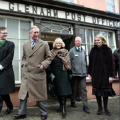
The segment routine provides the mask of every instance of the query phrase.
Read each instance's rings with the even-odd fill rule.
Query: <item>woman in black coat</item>
[[[114,63],[111,49],[107,46],[106,40],[103,35],[99,34],[95,37],[94,44],[95,44],[90,53],[89,58],[88,77],[89,76],[92,80],[92,94],[96,96],[97,101],[98,105],[98,109],[97,114],[98,115],[102,114],[102,109],[103,111],[102,105],[101,96],[103,96],[104,110],[106,115],[110,116],[111,115],[107,107],[108,101],[108,96],[114,96],[115,94],[114,90],[112,88],[112,83],[114,75]]]
[[[51,59],[52,61],[50,67],[49,67],[51,72],[51,74],[52,72],[55,77],[54,82],[55,87],[55,91],[59,101],[60,107],[58,110],[58,112],[62,112],[62,115],[65,116],[66,114],[66,96],[72,94],[70,83],[68,76],[68,70],[72,69],[71,68],[70,58],[68,52],[68,50],[64,49],[65,45],[61,38],[57,38],[53,44],[53,49],[51,51]]]
[[[3,103],[3,99],[4,100],[7,106],[7,109],[5,113],[8,114],[10,113],[13,108],[13,105],[10,99],[9,93],[10,94],[15,92],[15,82],[13,69],[12,62],[14,54],[14,43],[6,40],[7,35],[7,31],[5,27],[0,27],[0,113],[2,108]]]

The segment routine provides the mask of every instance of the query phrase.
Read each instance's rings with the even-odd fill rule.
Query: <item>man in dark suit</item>
[[[5,113],[8,114],[10,113],[13,108],[13,105],[10,99],[9,93],[10,94],[15,92],[15,84],[14,75],[12,63],[13,58],[14,54],[14,43],[6,40],[7,34],[7,29],[4,27],[0,27],[0,112],[1,112],[3,104],[3,100],[4,100],[7,106],[7,109]]]

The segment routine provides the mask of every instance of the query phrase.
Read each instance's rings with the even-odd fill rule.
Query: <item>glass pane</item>
[[[15,39],[17,40],[9,39],[7,40],[14,42],[15,46],[14,55],[14,59],[17,60],[19,59],[19,40]]]
[[[67,34],[69,34],[69,31],[65,30],[63,30],[62,33]]]
[[[105,31],[101,31],[101,33],[107,40],[107,32]]]
[[[60,26],[51,26],[50,28],[53,29],[60,30],[64,29]]]
[[[98,30],[94,30],[94,37],[99,34],[99,31]]]
[[[47,32],[51,32],[51,29],[47,28],[43,28],[42,31]]]
[[[13,68],[15,77],[15,81],[19,81],[19,61],[13,61]]]
[[[94,45],[87,45],[88,51],[88,56],[90,52],[93,46]]]
[[[115,46],[108,46],[111,48],[112,52],[112,54],[115,50]]]
[[[27,41],[29,40],[20,40],[20,58],[22,61],[23,51],[23,44]]]
[[[114,0],[111,0],[111,4],[114,5]]]
[[[113,5],[111,8],[112,13],[113,12],[115,12],[115,7]]]
[[[20,39],[29,39],[29,34],[30,26],[30,22],[26,21],[20,21]]]
[[[108,36],[109,46],[114,45],[113,34],[112,32],[108,32]]]
[[[58,0],[61,1],[74,3],[74,1],[72,0]]]
[[[111,0],[107,0],[107,3],[110,3]]]
[[[18,40],[18,20],[12,19],[7,19],[7,28],[8,34],[8,38],[17,38]]]
[[[69,25],[60,25],[65,29],[69,29]]]
[[[87,40],[87,44],[92,44],[93,43],[92,40],[92,30],[88,29],[86,31]]]
[[[51,26],[51,23],[42,22],[43,27],[44,26],[49,26],[47,27]]]
[[[86,52],[86,46],[83,44],[81,46]]]
[[[107,4],[107,10],[110,11],[111,11],[111,5],[109,4]]]
[[[80,28],[79,33],[80,31],[80,36],[82,40],[82,43],[85,43],[85,29]]]
[[[0,27],[5,27],[5,19],[4,18],[0,18]]]
[[[54,30],[51,31],[55,33],[60,33],[60,31]]]

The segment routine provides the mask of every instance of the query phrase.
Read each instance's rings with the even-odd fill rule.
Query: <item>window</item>
[[[108,46],[111,48],[111,49],[113,53],[116,48],[115,37],[115,33],[113,31],[109,31],[105,30],[107,31],[99,29],[93,29],[89,28],[85,27],[87,28],[80,27],[79,32],[80,36],[82,40],[82,45],[83,49],[85,49],[87,57],[87,61],[88,59],[88,58],[90,51],[94,44],[94,37],[98,34],[100,33],[106,38]],[[88,62],[89,64],[89,61]]]
[[[54,0],[56,1],[60,1],[64,2],[75,3],[77,1],[75,0]]]
[[[14,42],[15,46],[15,49],[13,62],[13,66],[15,77],[15,81],[16,83],[20,83],[21,81],[21,60],[23,52],[22,53],[23,49],[23,46],[24,42],[28,40],[29,38],[29,30],[31,26],[31,20],[20,19],[16,18],[16,20],[14,17],[14,19],[11,17],[4,17],[0,16],[0,26],[5,26],[7,28],[8,36],[7,35],[7,40]]]
[[[115,4],[114,0],[107,0],[107,11],[114,12],[115,14]]]
[[[44,22],[42,20],[41,25],[41,31],[44,32],[50,32],[55,33],[68,34],[73,34],[73,30],[71,25],[69,24],[64,24],[53,22],[46,22],[48,21]]]

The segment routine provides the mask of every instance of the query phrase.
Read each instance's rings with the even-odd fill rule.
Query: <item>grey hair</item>
[[[36,28],[39,30],[40,29],[36,26],[33,26],[31,27],[29,32],[31,33],[35,27]]]
[[[74,38],[76,39],[74,40],[79,39],[82,41],[81,37],[78,36]]]
[[[53,44],[53,48],[55,48],[56,43],[59,42],[62,44],[62,47],[65,47],[65,44],[61,38],[56,38]]]

